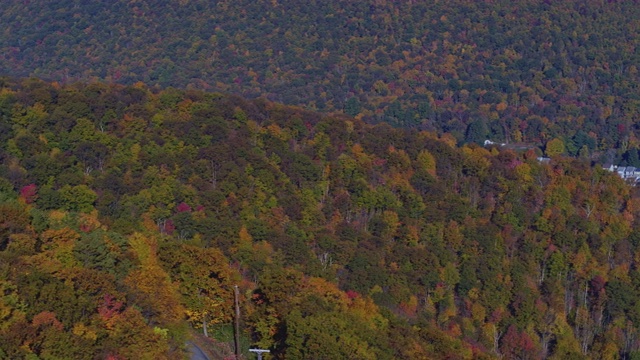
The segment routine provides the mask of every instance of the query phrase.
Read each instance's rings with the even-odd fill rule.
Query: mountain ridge
[[[385,122],[402,127],[414,127],[454,135],[459,142],[478,141],[478,135],[501,141],[543,143],[561,136],[574,156],[586,145],[586,151],[637,148],[638,88],[638,8],[634,2],[604,1],[539,1],[481,2],[461,0],[446,2],[335,1],[258,1],[214,2],[194,0],[179,2],[153,1],[84,3],[72,0],[40,3],[11,0],[4,3],[1,21],[7,25],[0,42],[4,60],[0,72],[7,75],[32,76],[66,82],[78,80],[131,84],[141,81],[150,86],[192,88],[234,93],[251,98],[258,97],[326,112],[341,111],[371,123]]]

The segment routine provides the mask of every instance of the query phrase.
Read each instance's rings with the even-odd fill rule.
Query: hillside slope
[[[32,353],[41,358],[133,358],[144,351],[154,358],[182,357],[188,327],[214,329],[231,321],[234,284],[241,286],[243,334],[253,345],[271,349],[276,359],[559,358],[637,357],[640,346],[639,200],[621,178],[581,160],[554,157],[549,164],[540,164],[534,150],[523,153],[475,146],[457,147],[453,136],[368,125],[357,119],[326,116],[279,104],[191,90],[153,91],[142,85],[79,84],[64,86],[33,80],[1,80],[0,89],[0,358],[20,358]]]
[[[555,137],[563,137],[572,155],[585,146],[587,153],[599,149],[638,147],[639,86],[640,7],[633,1],[551,1],[529,0],[486,2],[464,0],[446,1],[263,1],[220,1],[196,0],[174,1],[100,1],[89,4],[78,0],[44,1],[6,0],[0,6],[0,21],[5,25],[0,41],[0,74],[37,77],[64,82],[84,80],[131,84],[141,81],[149,85],[187,87],[235,93],[250,98],[260,97],[322,111],[343,111],[373,124],[382,121],[397,125],[451,133],[460,141],[482,141],[488,137],[501,141],[543,143]]]

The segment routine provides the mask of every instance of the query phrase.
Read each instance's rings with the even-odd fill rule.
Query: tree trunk
[[[234,338],[235,352],[236,360],[240,360],[239,327],[240,310],[239,305],[239,290],[237,285],[235,285],[234,288],[235,311],[235,331]]]
[[[206,337],[208,337],[207,320],[207,315],[205,312],[205,315],[203,317],[203,335]]]

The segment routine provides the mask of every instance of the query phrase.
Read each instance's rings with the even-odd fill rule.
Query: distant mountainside
[[[497,141],[542,143],[561,136],[570,154],[613,148],[624,150],[638,147],[638,119],[640,115],[639,71],[640,57],[640,7],[637,1],[543,1],[533,0],[495,1],[455,0],[451,1],[251,0],[218,1],[200,0],[162,1],[86,1],[72,0],[46,1],[5,0],[0,5],[0,20],[4,26],[0,39],[0,74],[19,76],[35,76],[55,81],[98,80],[127,84],[141,81],[149,85],[184,87],[229,92],[251,98],[260,97],[322,111],[341,111],[373,123],[380,122],[452,133],[458,141],[478,141],[490,138]]]
[[[488,149],[472,144],[458,147],[450,134],[406,130],[341,116],[329,116],[270,102],[194,90],[153,90],[141,84],[126,86],[98,83],[72,85],[0,78],[0,359],[139,359],[141,353],[154,360],[183,358],[190,329],[207,329],[220,342],[233,317],[233,285],[240,286],[242,343],[270,349],[272,359],[526,359],[637,358],[640,353],[640,199],[621,177],[581,159],[562,157],[552,143],[549,161],[540,162],[536,150]]]

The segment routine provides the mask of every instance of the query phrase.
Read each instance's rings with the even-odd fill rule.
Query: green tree
[[[354,117],[360,113],[362,108],[362,107],[358,98],[356,97],[350,97],[346,102],[344,108],[345,113],[350,116]]]
[[[484,144],[484,141],[488,139],[489,131],[487,125],[485,121],[481,119],[478,119],[471,122],[467,127],[465,134],[465,141],[469,143],[475,143],[480,145]]]
[[[59,190],[60,198],[63,208],[70,211],[75,211],[87,213],[93,210],[93,206],[97,198],[97,194],[86,185],[78,185],[74,186],[66,185]]]
[[[548,141],[546,145],[545,146],[545,154],[550,157],[554,157],[565,153],[565,146],[563,140],[559,138],[555,138],[549,141]]]

